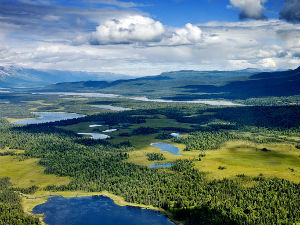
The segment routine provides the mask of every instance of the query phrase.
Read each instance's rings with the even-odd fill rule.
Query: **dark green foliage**
[[[38,190],[38,186],[34,185],[33,186],[26,188],[22,188],[16,187],[18,188],[12,188],[12,190],[20,192],[24,194],[33,194]]]
[[[119,133],[119,136],[122,137],[129,137],[130,135],[130,134],[125,132],[123,133]]]
[[[165,139],[169,139],[173,137],[168,133],[163,132],[161,133],[160,133],[154,138],[164,140]]]
[[[7,156],[8,155],[12,156],[17,155],[21,155],[19,154],[18,154],[12,151],[6,151],[4,152],[0,152],[0,156]]]
[[[188,171],[192,169],[194,165],[192,161],[190,160],[182,160],[178,159],[180,160],[176,160],[173,164],[171,168],[172,170],[180,172],[184,172]]]
[[[175,139],[176,142],[185,144],[186,146],[185,151],[200,150],[208,150],[215,149],[219,148],[221,144],[229,140],[235,139],[234,138],[234,136],[228,132],[227,131],[209,132],[205,131],[207,132],[196,132],[189,136],[184,138],[179,138]]]
[[[22,209],[21,202],[21,198],[18,193],[12,188],[8,178],[4,177],[5,178],[0,178],[0,225],[29,225],[40,224],[39,219],[35,217],[25,214]]]
[[[150,127],[140,127],[138,128],[133,130],[133,135],[141,135],[152,134],[157,132],[157,129]]]
[[[218,119],[237,123],[239,126],[243,126],[248,125],[248,126],[267,127],[276,127],[285,128],[300,127],[300,106],[271,106],[267,107],[255,106],[253,107],[233,107],[215,110],[212,110],[218,113],[214,116],[218,118]]]
[[[147,155],[147,159],[150,161],[161,160],[165,160],[165,158],[163,154],[161,153],[148,153]]]

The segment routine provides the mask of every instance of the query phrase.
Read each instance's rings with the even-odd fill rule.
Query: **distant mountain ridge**
[[[0,87],[39,87],[57,83],[64,82],[70,82],[87,81],[91,80],[96,81],[112,81],[122,79],[127,79],[132,78],[131,76],[119,74],[110,73],[102,72],[92,72],[72,71],[50,70],[43,70],[31,69],[13,66],[4,67],[0,65]]]
[[[244,99],[256,97],[283,96],[300,95],[300,67],[294,70],[270,72],[263,72],[235,71],[192,71],[188,70],[167,72],[157,76],[153,76],[124,80],[118,80],[110,82],[106,81],[93,81],[60,83],[41,88],[40,91],[94,92],[125,95],[130,96],[146,96],[150,98],[160,98],[176,100],[211,99]]]
[[[222,86],[206,85],[190,85],[179,87],[184,89],[186,93],[186,98],[189,95],[202,92],[207,93],[207,98],[211,93],[215,97],[219,98],[242,99],[258,97],[262,97],[277,96],[275,97],[285,96],[300,95],[300,67],[296,68],[298,69],[293,70],[272,72],[267,72],[257,73],[251,76],[247,80],[241,81],[233,81],[226,84]],[[185,95],[178,95],[177,98],[183,97]]]

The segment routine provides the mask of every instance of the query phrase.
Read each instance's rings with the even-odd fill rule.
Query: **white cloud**
[[[263,13],[264,8],[263,4],[268,1],[266,0],[230,0],[231,5],[239,9],[240,13],[240,19],[250,18],[253,19],[261,19],[265,18],[265,17]]]
[[[273,69],[276,68],[277,65],[276,64],[275,60],[271,58],[265,58],[261,60],[257,63],[261,64],[262,67],[265,68]]]
[[[191,44],[201,41],[202,37],[202,32],[200,28],[196,26],[189,23],[188,23],[182,28],[178,28],[172,33],[170,38],[166,39],[167,44],[172,45]]]
[[[156,21],[148,17],[143,16],[139,15],[130,15],[116,19],[111,19],[106,21],[98,26],[95,31],[92,35],[91,39],[91,43],[97,44],[120,43],[146,42],[155,42],[160,41],[165,30],[164,26],[158,21]]]
[[[11,38],[8,33],[13,33],[16,27],[9,28],[0,24],[0,46],[0,65],[16,64],[26,67],[45,69],[80,70],[94,72],[101,71],[140,76],[145,75],[154,75],[164,71],[188,69],[201,70],[232,70],[243,69],[248,67],[266,69],[289,69],[299,67],[300,49],[300,26],[280,20],[257,20],[234,22],[213,22],[202,24],[188,24],[182,27],[170,27],[161,25],[163,29],[159,32],[152,32],[145,34],[148,29],[155,30],[155,24],[160,22],[145,16],[137,16],[128,14],[109,16],[109,18],[119,18],[115,20],[105,18],[99,27],[106,24],[109,32],[101,34],[102,42],[98,45],[90,45],[87,41],[92,34],[85,31],[76,33],[72,36],[65,36],[64,40],[44,37],[42,42],[35,39],[22,39],[17,37]],[[142,18],[142,20],[130,20],[126,24],[124,18]],[[74,36],[78,38],[75,46]],[[108,27],[108,21],[113,25]],[[146,28],[140,24],[147,24]]]
[[[84,36],[79,36],[75,38],[74,43],[77,44],[82,44],[88,41],[94,45],[119,44],[130,44],[135,43],[141,46],[165,46],[194,44],[202,41],[202,31],[198,26],[188,23],[183,27],[176,27],[174,28],[170,27],[166,28],[160,21],[156,21],[149,17],[138,15],[126,15],[119,18],[108,19],[96,27],[96,31],[92,33],[90,37]]]

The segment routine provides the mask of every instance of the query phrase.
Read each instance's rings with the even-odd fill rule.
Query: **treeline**
[[[195,132],[190,135],[187,137],[183,137],[174,139],[174,141],[178,143],[182,143],[186,146],[184,150],[186,151],[199,150],[208,150],[215,149],[219,148],[222,144],[230,140],[232,140],[236,138],[232,133],[222,130],[224,131],[211,132],[207,131],[199,132]]]
[[[152,161],[159,160],[157,161],[165,160],[165,156],[161,153],[147,153],[146,155],[148,160],[151,161]]]
[[[235,107],[223,107],[203,109],[198,110],[197,113],[192,114],[181,110],[171,113],[167,113],[162,110],[162,113],[169,118],[177,120],[178,122],[195,124],[202,125],[209,123],[210,121],[218,119],[219,120],[227,121],[229,124],[225,124],[223,129],[241,129],[246,126],[266,127],[271,128],[279,128],[283,129],[299,127],[300,125],[300,107],[296,105],[289,106],[257,106]],[[217,128],[213,129],[213,125],[210,129],[217,130]]]
[[[36,225],[41,224],[38,218],[24,213],[21,203],[21,198],[18,191],[24,192],[28,192],[28,190],[26,189],[20,190],[16,190],[11,187],[12,186],[10,182],[9,183],[9,178],[5,177],[6,178],[0,178],[0,225]]]

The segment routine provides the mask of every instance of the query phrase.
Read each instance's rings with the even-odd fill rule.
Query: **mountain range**
[[[57,83],[62,82],[88,81],[91,80],[97,81],[101,80],[108,81],[112,81],[120,79],[128,79],[133,78],[126,75],[110,73],[102,72],[92,72],[72,71],[50,70],[40,70],[28,68],[24,68],[15,66],[9,66],[5,67],[0,65],[0,87],[4,88],[9,87],[15,88],[18,87],[39,87]]]
[[[266,72],[260,72],[254,69],[248,69],[236,71],[203,71],[185,70],[160,73],[160,75],[135,78],[121,74],[105,73],[76,72],[72,71],[46,70],[27,69],[18,67],[11,66],[9,67],[0,67],[0,88],[12,87],[10,88],[21,87],[32,88],[37,91],[58,92],[93,92],[115,94],[130,96],[145,96],[151,98],[161,98],[175,100],[214,99],[242,99],[275,96],[286,96],[299,95],[300,91],[300,67],[294,70]]]
[[[106,81],[89,81],[58,83],[39,89],[42,91],[58,91],[81,92],[96,92],[125,95],[130,96],[146,96],[152,98],[161,98],[175,100],[211,99],[221,98],[226,99],[243,99],[261,97],[278,96],[286,96],[299,95],[300,91],[300,66],[297,69],[284,71],[270,72],[241,71],[188,71],[188,70],[163,73],[157,76],[151,76],[125,80],[118,80],[110,82]]]

